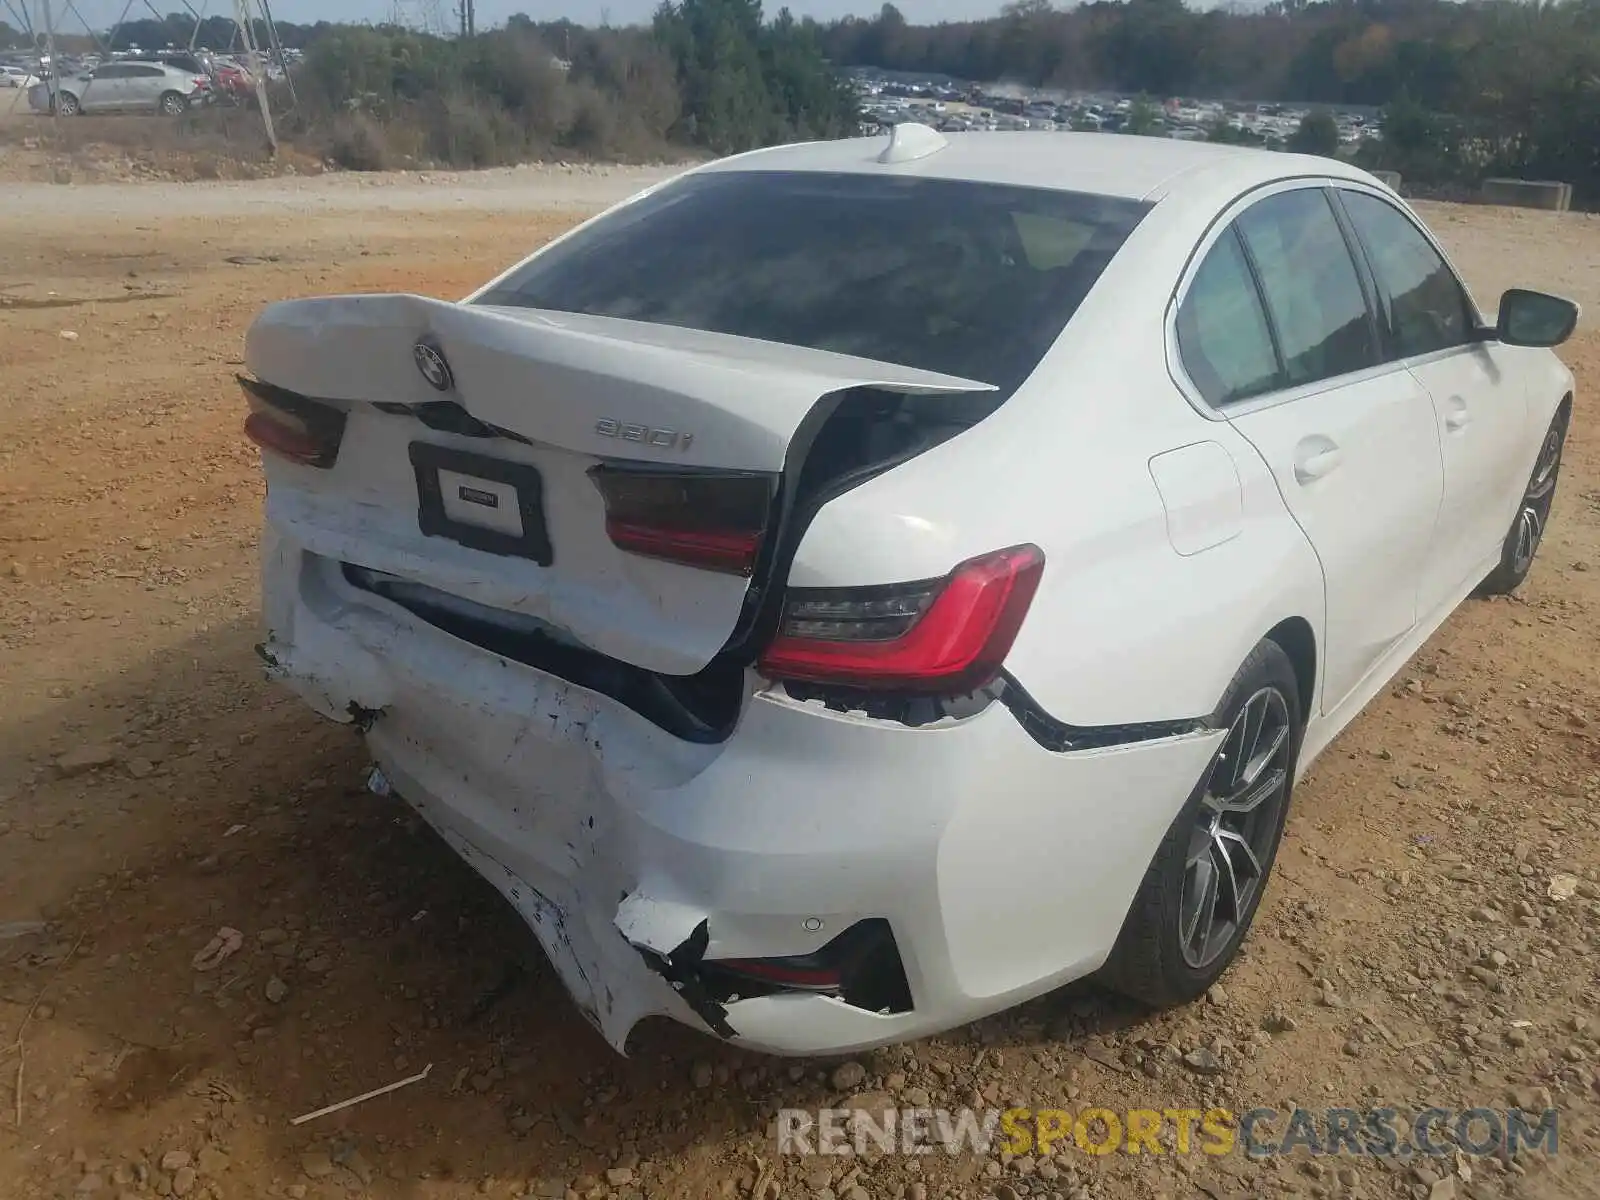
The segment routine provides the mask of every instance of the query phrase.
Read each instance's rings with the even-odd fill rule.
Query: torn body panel
[[[780,1054],[844,1053],[931,1033],[1004,1009],[1096,969],[1113,945],[1140,874],[1221,736],[1207,730],[1128,746],[1056,754],[1042,748],[1001,704],[920,729],[795,699],[750,674],[733,736],[709,745],[676,738],[615,699],[462,641],[347,580],[337,565],[271,535],[265,544],[268,672],[333,721],[375,714],[365,738],[384,776],[522,915],[590,1021],[619,1052],[639,1019],[662,1015],[748,1048]],[[886,932],[896,987],[820,986],[791,974],[831,967],[828,956],[860,928]],[[995,790],[994,763],[1007,762],[1004,791]]]
[[[245,357],[256,379],[244,381],[269,446],[300,445],[307,412],[320,412],[338,432],[293,456],[266,455],[268,519],[275,528],[318,555],[543,625],[585,648],[645,670],[687,676],[706,668],[736,633],[763,587],[751,577],[773,524],[780,477],[804,457],[811,426],[837,408],[899,411],[920,402],[962,408],[994,393],[990,384],[825,351],[620,319],[459,305],[404,294],[310,298],[273,304],[250,326]],[[416,367],[418,347],[440,363],[442,389]],[[722,546],[715,570],[691,551]]]
[[[708,992],[701,971],[709,939],[709,921],[689,906],[655,901],[637,893],[624,898],[613,921],[618,931],[640,954],[647,965],[664,979],[706,1025],[720,1036],[731,1038],[737,1035],[727,1021],[726,1008]]]

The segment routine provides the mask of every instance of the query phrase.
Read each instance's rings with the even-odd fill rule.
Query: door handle
[[[1296,448],[1294,460],[1294,471],[1297,482],[1304,485],[1328,474],[1338,466],[1341,460],[1341,452],[1336,443],[1320,434],[1302,440]]]
[[[1447,409],[1444,420],[1447,431],[1455,432],[1463,429],[1470,424],[1471,415],[1465,401],[1459,396],[1451,396],[1447,402]]]

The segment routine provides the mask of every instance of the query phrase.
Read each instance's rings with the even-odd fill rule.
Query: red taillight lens
[[[291,461],[319,468],[334,466],[341,444],[347,415],[341,410],[260,381],[239,377],[239,382],[251,410],[244,423],[244,432],[249,439],[264,450]]]
[[[600,465],[589,472],[605,502],[607,533],[614,545],[628,552],[722,573],[750,576],[764,539],[774,491],[773,477],[752,473],[660,471]]]
[[[759,669],[770,678],[833,684],[868,689],[930,694],[959,694],[981,687],[997,676],[1026,615],[1042,575],[1044,556],[1038,547],[1025,544],[964,561],[945,579],[857,589],[791,589],[786,597],[779,632],[760,660]]]

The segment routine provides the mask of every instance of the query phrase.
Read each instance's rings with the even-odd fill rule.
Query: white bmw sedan
[[[264,659],[317,712],[360,729],[377,764],[372,786],[404,797],[519,910],[592,1024],[620,1051],[639,1019],[662,1014],[759,1051],[838,1053],[927,1034],[1003,1009],[1089,974],[1150,1005],[1180,1004],[1206,990],[1234,957],[1262,898],[1297,777],[1463,599],[1523,582],[1550,514],[1574,383],[1552,351],[1579,315],[1570,301],[1518,289],[1481,311],[1417,215],[1370,175],[1332,160],[1114,135],[940,134],[903,124],[890,137],[782,147],[711,163],[644,192],[552,242],[457,304],[408,295],[333,296],[273,304],[249,330],[246,432],[265,452]]]

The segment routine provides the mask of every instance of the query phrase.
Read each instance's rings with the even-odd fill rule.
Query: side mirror
[[[1531,347],[1554,347],[1566,341],[1574,331],[1580,314],[1580,307],[1574,302],[1560,297],[1525,289],[1509,289],[1501,297],[1495,334],[1496,339],[1508,345]]]

